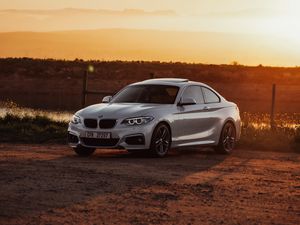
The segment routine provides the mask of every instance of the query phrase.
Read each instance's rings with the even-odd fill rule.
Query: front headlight
[[[129,125],[127,126],[139,125],[146,124],[153,120],[154,118],[150,116],[141,116],[143,117],[138,117],[128,118],[122,121],[122,124]]]
[[[81,122],[81,118],[79,116],[75,115],[73,115],[71,119],[71,123],[76,124],[80,124]]]

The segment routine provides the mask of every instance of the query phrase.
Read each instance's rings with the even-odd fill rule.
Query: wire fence
[[[104,96],[113,94],[128,84],[139,81],[138,79],[102,79],[97,76],[91,76],[85,73],[82,79],[74,78],[60,80],[56,78],[44,80],[42,79],[31,79],[19,81],[22,85],[16,83],[16,80],[12,81],[10,88],[4,89],[0,89],[0,101],[11,100],[22,106],[33,108],[56,110],[64,110],[75,111],[79,109],[84,105],[89,105],[101,102]],[[259,113],[266,113],[274,115],[277,113],[300,113],[300,85],[285,85],[277,83],[274,89],[274,96],[273,93],[273,82],[267,83],[225,83],[214,81],[216,82],[205,82],[216,90],[228,100],[237,103],[241,112]]]

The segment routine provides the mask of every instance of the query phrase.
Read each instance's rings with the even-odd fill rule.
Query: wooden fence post
[[[272,99],[271,108],[270,121],[270,125],[272,130],[276,129],[275,128],[275,123],[274,119],[275,115],[275,105],[276,89],[276,84],[273,84],[272,87]]]
[[[82,107],[85,107],[86,103],[87,86],[87,78],[88,72],[87,69],[84,73],[82,84],[83,85],[82,88]]]

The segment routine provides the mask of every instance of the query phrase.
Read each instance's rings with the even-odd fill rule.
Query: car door
[[[192,105],[177,106],[177,111],[174,115],[174,118],[172,130],[173,141],[175,146],[182,146],[196,144],[200,144],[207,139],[207,137],[211,135],[209,130],[211,126],[210,115],[209,111],[205,102],[201,86],[197,85],[190,85],[185,88],[180,98],[193,98],[196,102],[196,104]]]
[[[206,134],[205,139],[214,142],[218,141],[219,137],[218,131],[220,131],[220,126],[222,126],[223,116],[222,109],[223,111],[224,106],[221,102],[220,98],[213,90],[208,87],[202,86],[201,88],[204,98],[206,114]]]

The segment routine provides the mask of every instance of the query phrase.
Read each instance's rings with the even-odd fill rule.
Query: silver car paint
[[[111,129],[106,129],[102,131],[111,132],[113,138],[121,138],[115,147],[122,147],[129,150],[140,149],[149,149],[152,135],[154,129],[158,123],[163,122],[167,123],[170,127],[172,136],[172,143],[171,147],[189,146],[196,145],[217,145],[219,141],[220,133],[225,122],[230,121],[234,123],[237,132],[237,140],[240,136],[240,118],[237,106],[233,103],[226,100],[218,93],[213,89],[205,84],[191,81],[187,82],[177,82],[154,79],[136,83],[130,85],[149,84],[161,84],[177,86],[180,88],[174,104],[170,105],[156,104],[122,103],[104,103],[91,105],[75,113],[82,118],[95,118],[117,119],[117,123],[115,127]],[[197,85],[207,87],[215,92],[220,98],[220,103],[202,104],[182,106],[177,105],[186,87],[191,85]],[[71,148],[81,144],[86,147],[93,147],[102,148],[95,146],[86,146],[80,141],[80,137],[85,136],[85,131],[101,131],[100,128],[95,129],[87,128],[82,124],[69,124],[68,132],[79,137],[78,144],[70,143]],[[155,119],[144,125],[128,126],[120,123],[125,119],[137,116],[151,116]],[[143,134],[145,138],[145,145],[129,145],[124,142],[125,138],[137,134]]]

